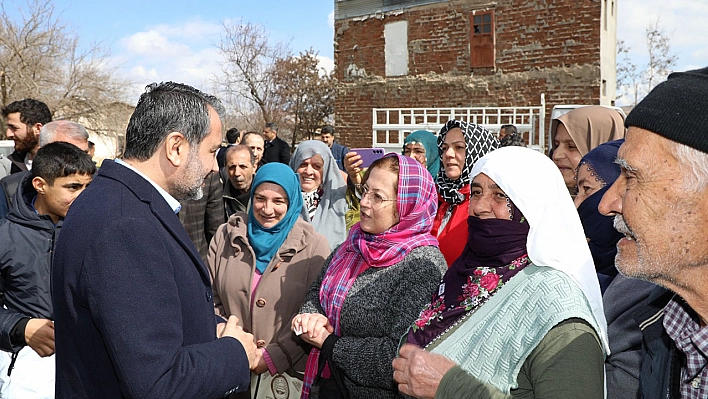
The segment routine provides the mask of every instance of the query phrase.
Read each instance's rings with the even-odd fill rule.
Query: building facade
[[[546,116],[555,104],[592,104],[613,105],[615,97],[616,12],[618,0],[496,0],[335,0],[335,69],[339,84],[335,106],[338,139],[351,147],[370,147],[372,142],[372,108],[487,107],[539,106],[541,94],[545,94]]]

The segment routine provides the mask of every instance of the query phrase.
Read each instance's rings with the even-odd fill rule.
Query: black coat
[[[264,146],[264,153],[262,159],[263,163],[276,162],[280,162],[289,165],[291,154],[289,145],[283,140],[276,136],[275,139],[270,142],[266,142]]]
[[[45,215],[39,216],[30,203],[37,194],[31,183],[31,174],[25,173],[21,183],[22,189],[16,191],[12,206],[5,219],[0,221],[0,277],[1,285],[0,306],[0,350],[18,352],[22,347],[10,343],[10,333],[19,320],[27,317],[53,319],[50,285],[50,276],[52,256],[62,224],[62,220],[55,226],[50,217]]]
[[[55,320],[56,362],[56,398],[221,398],[234,389],[246,390],[250,381],[249,363],[242,345],[233,338],[216,339],[216,323],[209,273],[200,256],[172,209],[151,183],[130,169],[111,161],[105,161],[92,183],[73,204],[63,226],[62,238],[57,247],[52,278]]]

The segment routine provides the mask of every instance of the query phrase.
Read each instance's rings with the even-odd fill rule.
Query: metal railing
[[[405,138],[410,132],[418,130],[427,130],[437,134],[442,126],[449,120],[456,119],[482,125],[497,135],[501,126],[505,124],[513,124],[523,136],[529,147],[541,151],[545,151],[545,95],[542,93],[540,106],[512,107],[481,107],[459,108],[373,108],[372,141],[372,146],[384,148],[390,151],[400,151]]]

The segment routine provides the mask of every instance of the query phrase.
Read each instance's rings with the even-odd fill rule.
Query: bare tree
[[[28,0],[26,11],[22,11],[20,20],[14,20],[6,10],[4,6],[0,6],[0,88],[2,105],[24,98],[31,97],[45,102],[53,112],[55,118],[78,120],[80,116],[88,124],[112,118],[106,112],[109,104],[119,102],[123,99],[126,82],[116,78],[114,70],[105,66],[108,54],[99,44],[92,44],[86,47],[82,46],[77,36],[69,31],[68,27],[55,15],[51,0]]]
[[[335,85],[336,81],[332,73],[327,73],[319,67],[319,62],[317,58],[317,54],[312,48],[305,52],[277,61],[273,74],[276,85],[276,91],[280,97],[283,108],[287,114],[287,121],[292,130],[291,146],[294,148],[298,138],[305,133],[310,140],[313,132],[319,127],[329,121],[334,110]]]
[[[618,40],[617,46],[619,58],[621,57],[620,61],[617,65],[617,87],[623,87],[628,88],[628,91],[632,93],[634,98],[634,103],[636,105],[642,79],[642,71],[638,70],[637,65],[633,63],[629,55],[630,49],[623,40]]]
[[[646,30],[646,35],[649,58],[647,69],[647,75],[646,79],[647,85],[647,92],[651,90],[657,84],[666,79],[671,72],[671,67],[675,66],[678,59],[676,55],[671,53],[670,42],[670,38],[659,24],[658,18],[654,23],[649,25]]]
[[[237,110],[243,114],[253,115],[255,110],[260,115],[264,123],[281,121],[283,116],[279,112],[280,107],[279,98],[275,92],[275,85],[272,72],[277,60],[289,56],[288,45],[283,43],[271,44],[264,27],[260,25],[238,21],[237,23],[224,23],[224,33],[218,47],[224,59],[221,76],[216,77],[216,83],[220,88],[220,92],[228,102],[238,105]],[[243,99],[257,108],[257,110],[243,103]]]
[[[634,97],[634,105],[659,83],[664,80],[671,72],[671,68],[676,65],[678,57],[671,52],[670,38],[660,25],[658,18],[654,23],[650,23],[645,32],[648,54],[648,61],[644,68],[639,68],[632,60],[629,55],[631,48],[623,41],[619,39],[617,48],[619,61],[617,67],[617,86],[622,88]]]

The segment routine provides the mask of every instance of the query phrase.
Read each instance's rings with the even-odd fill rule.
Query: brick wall
[[[598,104],[600,96],[600,2],[595,0],[499,0],[494,8],[496,23],[496,68],[470,69],[469,38],[469,16],[475,10],[488,9],[489,1],[459,0],[412,8],[404,11],[335,21],[335,69],[340,83],[335,106],[335,118],[339,140],[350,147],[371,146],[372,107],[457,107],[488,106],[524,106],[540,104],[540,93],[546,93],[547,116],[554,105],[575,103]],[[390,78],[385,77],[384,40],[383,32],[385,23],[408,20],[409,76]]]

